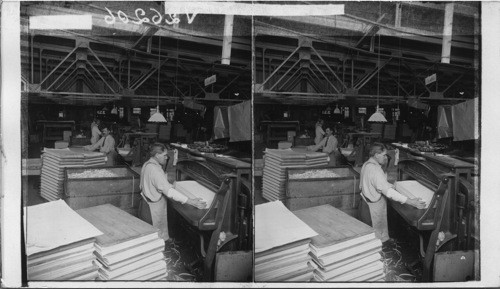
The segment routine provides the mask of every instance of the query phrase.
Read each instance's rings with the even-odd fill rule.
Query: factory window
[[[105,115],[106,113],[106,111],[104,110],[98,110],[97,113],[99,115]]]
[[[361,114],[366,114],[366,107],[359,107],[358,109],[358,113]]]
[[[343,109],[345,119],[346,118],[350,117],[349,116],[349,107],[344,107]]]
[[[121,107],[118,109],[119,114],[119,118],[121,119],[124,118],[124,109],[125,108]]]
[[[141,114],[141,108],[139,107],[140,108],[134,107],[133,110],[133,114]]]
[[[393,119],[398,120],[399,120],[400,114],[400,109],[398,108],[392,108],[392,113]]]
[[[166,119],[169,121],[173,121],[174,113],[175,113],[175,109],[171,108],[172,109],[167,108],[166,111]]]

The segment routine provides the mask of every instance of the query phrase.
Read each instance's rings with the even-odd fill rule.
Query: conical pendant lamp
[[[160,64],[161,44],[161,35],[159,38],[159,42],[158,61],[158,68],[157,95],[157,105],[155,113],[150,117],[148,121],[151,122],[159,123],[163,123],[167,122],[167,121],[164,116],[160,113],[159,104],[159,98],[160,88],[159,90],[160,82]]]
[[[379,43],[378,47],[379,51],[378,52],[377,71],[377,104],[375,113],[371,115],[369,119],[368,118],[368,122],[378,122],[383,123],[388,122],[383,114],[379,112],[379,83],[380,79],[379,75],[380,71],[380,48],[381,50],[380,43],[380,33],[379,35]]]

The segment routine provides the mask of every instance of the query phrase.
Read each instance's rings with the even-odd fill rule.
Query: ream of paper
[[[409,180],[405,181],[399,181],[395,183],[395,189],[402,194],[410,198],[421,198],[426,204],[425,209],[427,209],[434,196],[434,192],[417,181],[415,180]]]
[[[261,252],[280,246],[301,240],[314,237],[318,235],[317,233],[285,207],[280,201],[275,201],[255,206],[255,253]]]
[[[56,248],[104,234],[83,218],[73,210],[62,200],[58,200],[33,206],[26,207],[24,218],[26,242],[26,254],[29,256],[36,253],[51,250]]]
[[[201,198],[207,204],[205,208],[208,209],[211,205],[215,196],[215,193],[202,185],[195,181],[179,181],[174,183],[174,187],[176,190],[184,194],[190,198]]]

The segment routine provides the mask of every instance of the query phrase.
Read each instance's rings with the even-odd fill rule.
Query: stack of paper
[[[215,193],[202,185],[195,181],[178,181],[174,183],[174,188],[180,192],[186,195],[190,198],[201,198],[206,204],[207,210],[211,205],[215,196]]]
[[[163,254],[164,248],[164,240],[159,238],[157,229],[145,222],[109,204],[108,204],[77,210],[77,213],[104,233],[96,238],[95,247],[95,253],[99,270],[98,280],[120,280],[124,281],[137,280],[166,280],[167,272],[165,258]]]
[[[291,212],[279,201],[276,201],[255,206],[255,281],[262,282],[305,282],[310,281],[313,277],[313,267],[311,264],[311,260],[309,244],[311,238],[318,234],[299,219]]]
[[[319,152],[307,152],[306,155],[306,166],[310,167],[323,166],[328,164],[328,157],[325,153]]]
[[[312,238],[310,246],[313,259],[312,265],[316,268],[314,272],[314,280],[321,282],[344,282],[367,281],[383,281],[385,278],[380,252],[382,247],[381,241],[375,237],[374,229],[330,205],[324,205],[295,211],[294,214],[303,221],[319,234]]]
[[[63,193],[64,172],[64,168],[69,167],[92,167],[105,165],[105,156],[103,153],[95,152],[76,152],[69,149],[45,149],[41,157],[42,161],[41,178],[41,192],[40,190],[41,197],[49,201],[52,201],[60,199]]]
[[[98,268],[95,264],[94,245],[95,237],[101,235],[100,231],[76,213],[63,201],[59,200],[26,208],[24,217],[25,227],[28,281],[75,280],[95,280],[98,274]]]
[[[264,158],[263,179],[263,187],[262,192],[265,199],[269,201],[281,200],[285,198],[286,168],[295,167],[313,167],[324,166],[328,164],[328,157],[325,153],[309,152],[298,152],[291,150],[286,150],[266,149]]]
[[[416,180],[408,180],[406,181],[397,181],[395,184],[395,189],[402,194],[410,198],[421,198],[421,200],[425,202],[426,206],[425,207],[426,210],[434,197],[434,192],[420,183]]]

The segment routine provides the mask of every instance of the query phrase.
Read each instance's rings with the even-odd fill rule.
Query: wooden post
[[[396,3],[395,14],[395,27],[401,27],[401,20],[402,4],[399,2]]]
[[[226,65],[230,65],[231,51],[232,40],[234,15],[227,15],[229,14],[225,15],[225,21],[224,26],[223,39],[222,56],[221,63]]]
[[[451,44],[452,40],[453,17],[454,5],[454,3],[448,3],[446,4],[445,5],[445,12],[443,32],[442,53],[441,62],[444,63],[450,63]]]

